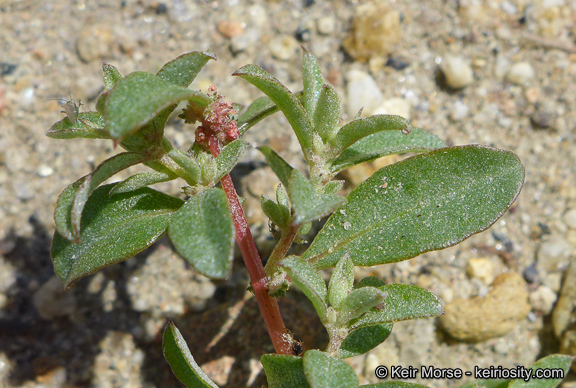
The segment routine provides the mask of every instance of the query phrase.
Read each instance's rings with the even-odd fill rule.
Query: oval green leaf
[[[231,170],[235,167],[240,159],[244,154],[247,148],[248,144],[246,141],[238,139],[233,141],[224,147],[216,158],[216,162],[218,173],[216,180],[217,181],[221,180],[225,175],[229,174]]]
[[[420,153],[446,147],[445,143],[441,141],[438,137],[420,128],[412,128],[411,133],[407,135],[399,131],[383,131],[363,138],[344,150],[336,159],[331,162],[329,168],[331,173],[335,174],[355,165],[365,162],[369,162],[378,158],[390,155],[409,152]]]
[[[315,57],[304,49],[303,50],[302,66],[303,68],[303,104],[310,118],[314,117],[316,108],[321,91],[324,84],[324,81],[320,67]]]
[[[343,301],[338,312],[337,324],[344,325],[350,321],[359,317],[374,307],[380,304],[386,300],[388,295],[388,293],[377,288],[368,286],[352,290]]]
[[[291,223],[294,225],[300,225],[317,220],[332,213],[346,203],[346,198],[333,194],[319,194],[299,170],[294,169],[291,175],[288,192],[295,213]]]
[[[203,372],[194,359],[184,339],[179,331],[172,321],[169,321],[164,331],[163,338],[163,353],[165,358],[169,364],[175,376],[188,388],[218,388],[218,386]]]
[[[212,102],[210,98],[203,93],[175,85],[156,76],[145,72],[135,72],[119,80],[114,87],[106,94],[102,109],[106,122],[106,128],[116,141],[121,141],[129,135],[135,132],[158,115],[165,109],[173,105],[174,107],[181,101],[187,100],[201,106],[205,106]]]
[[[315,108],[314,121],[314,128],[324,142],[330,141],[337,132],[340,121],[341,103],[340,99],[336,91],[332,86],[325,84],[320,91],[317,104]]]
[[[279,265],[286,269],[291,279],[310,300],[313,304],[321,321],[325,320],[327,312],[327,287],[319,271],[314,268],[314,267],[297,256],[291,256],[281,261]]]
[[[327,144],[331,149],[331,154],[337,156],[344,150],[364,137],[383,131],[400,131],[406,134],[410,133],[411,126],[408,120],[400,116],[392,115],[374,115],[365,118],[357,119],[343,126],[333,138],[329,140]]]
[[[176,174],[165,172],[142,172],[134,175],[116,184],[114,188],[111,190],[110,195],[129,192],[135,190],[154,184],[169,181],[177,178]]]
[[[100,186],[90,197],[83,212],[80,237],[82,242],[78,244],[69,241],[56,232],[52,244],[51,253],[55,271],[58,277],[68,286],[83,277],[93,273],[106,266],[128,259],[151,245],[161,236],[165,233],[172,215],[183,203],[180,199],[172,197],[151,189],[145,188],[127,193],[110,196],[109,192],[115,185]]]
[[[441,249],[457,244],[471,235],[486,229],[498,219],[514,201],[521,189],[524,178],[524,169],[517,156],[510,152],[479,145],[446,148],[419,155],[381,169],[354,190],[348,197],[348,204],[332,215],[303,257],[315,263],[318,268],[333,267],[345,253],[349,253],[355,265],[368,266],[397,262],[411,258],[428,251]]]
[[[331,306],[338,311],[342,303],[353,289],[354,281],[354,266],[352,261],[348,255],[345,255],[337,264],[330,278],[328,290],[328,299]]]
[[[393,325],[392,323],[385,323],[383,324],[371,325],[362,327],[351,331],[344,341],[342,343],[340,350],[340,358],[347,358],[364,354],[384,342],[391,333]]]
[[[333,387],[349,388],[358,387],[359,382],[358,378],[351,366],[343,360],[332,358],[322,351],[316,350],[310,350],[305,352],[303,358],[304,372],[311,388],[335,388]]]
[[[194,52],[186,53],[165,64],[157,74],[158,77],[175,85],[186,87],[187,88],[207,62],[211,59],[216,60],[215,54],[212,51],[208,50],[204,52]]]
[[[219,188],[212,188],[190,198],[174,215],[169,227],[169,236],[178,253],[186,260],[200,273],[205,276],[216,279],[227,279],[232,269],[235,236],[233,224],[226,196],[223,190]]]
[[[377,288],[387,295],[381,308],[374,308],[369,311],[358,319],[350,323],[350,327],[354,329],[361,327],[377,324],[387,323],[411,319],[434,317],[444,314],[444,312],[441,301],[432,293],[418,286],[402,284],[393,284],[379,287]]]
[[[103,71],[103,75],[104,91],[112,89],[118,80],[120,80],[123,76],[116,67],[108,63],[103,62],[102,67]]]
[[[272,354],[266,354],[261,357],[261,362],[265,372],[269,388],[304,388],[309,387],[303,368],[303,361],[301,357],[288,355]]]
[[[54,139],[68,139],[77,138],[100,139],[111,139],[110,135],[104,128],[104,121],[101,115],[97,112],[86,112],[82,113],[79,113],[76,123],[72,123],[67,117],[54,124],[46,133],[47,136]]]

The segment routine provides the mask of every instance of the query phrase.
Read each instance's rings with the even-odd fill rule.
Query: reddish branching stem
[[[236,231],[236,241],[239,247],[251,281],[254,293],[275,349],[278,354],[292,354],[292,340],[284,325],[277,300],[269,295],[267,288],[269,280],[264,270],[261,259],[248,225],[245,214],[241,205],[230,175],[226,175],[222,180],[222,187],[227,197]],[[228,119],[232,109],[231,104],[220,101],[220,96],[212,103],[202,119],[202,125],[198,127],[196,134],[196,140],[211,152],[214,157],[218,156],[224,143],[238,138],[238,131],[235,121]]]

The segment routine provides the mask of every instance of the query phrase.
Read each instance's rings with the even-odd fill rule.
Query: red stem
[[[226,194],[234,223],[236,231],[236,241],[240,249],[251,281],[255,296],[277,354],[293,354],[292,350],[291,337],[288,335],[281,316],[277,300],[269,295],[267,288],[267,284],[269,280],[264,270],[261,259],[250,231],[245,214],[241,205],[230,175],[228,174],[222,180],[222,187]],[[210,136],[208,141],[210,150],[213,156],[217,157],[221,149],[221,145],[215,136]]]

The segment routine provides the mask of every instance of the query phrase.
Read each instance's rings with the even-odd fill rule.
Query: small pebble
[[[226,20],[227,21],[222,21],[217,24],[218,31],[226,38],[231,38],[242,35],[244,32],[244,28],[241,23],[236,21]]]
[[[451,113],[450,114],[450,119],[453,121],[458,122],[456,121],[461,121],[468,117],[470,113],[470,107],[462,102],[463,101],[458,100],[453,104]]]
[[[512,83],[518,85],[525,85],[534,77],[535,73],[533,67],[527,62],[520,62],[513,64],[510,68],[506,77],[507,80]]]
[[[354,58],[359,61],[366,62],[371,58],[377,56],[385,57],[391,52],[395,45],[401,41],[402,36],[401,15],[399,11],[382,2],[383,3],[366,3],[355,7],[355,12],[350,33],[343,43],[344,49]]]
[[[523,277],[526,282],[530,284],[535,283],[538,278],[538,271],[535,265],[533,264],[529,266],[524,269],[523,273]]]
[[[398,115],[403,117],[409,120],[411,115],[410,114],[411,107],[410,103],[407,99],[401,98],[392,98],[384,101],[382,103],[379,107],[374,110],[373,114],[385,114]]]
[[[392,57],[387,60],[386,65],[386,66],[391,67],[396,70],[403,70],[409,67],[410,63],[401,59],[394,57]]]
[[[3,77],[11,74],[16,70],[17,66],[16,64],[6,63],[8,62],[0,62],[0,77]]]
[[[336,27],[335,19],[334,18],[330,16],[325,16],[327,17],[322,17],[317,20],[317,28],[319,33],[323,35],[329,35],[333,33],[335,31]]]
[[[492,260],[485,258],[473,258],[469,259],[466,270],[467,274],[472,278],[477,278],[483,281],[486,285],[490,285],[494,279],[494,266]]]
[[[532,104],[534,104],[538,102],[540,97],[540,89],[537,87],[530,87],[532,88],[527,88],[525,91],[525,97],[528,102]]]
[[[571,229],[572,229],[576,230],[576,209],[571,209],[565,213],[563,219],[565,224]]]
[[[78,55],[83,62],[88,62],[105,57],[110,55],[112,42],[113,41],[111,32],[107,26],[93,26],[93,27],[82,29],[76,41],[76,47]]]
[[[548,272],[561,271],[568,266],[571,252],[571,245],[560,235],[550,236],[550,239],[542,244],[538,252],[538,267],[544,269]]]
[[[537,128],[546,129],[551,128],[555,125],[556,115],[552,112],[544,110],[538,110],[531,115],[530,120],[533,126]]]
[[[295,32],[295,36],[298,41],[302,42],[306,42],[310,41],[311,37],[311,33],[309,28],[300,28]]]
[[[453,89],[461,89],[471,84],[474,80],[472,69],[462,58],[448,55],[443,58],[440,68],[445,77],[447,86]]]
[[[273,56],[278,59],[283,60],[288,60],[294,57],[298,52],[300,46],[297,40],[293,37],[289,35],[275,37],[269,44],[269,48]]]
[[[53,174],[54,171],[53,168],[45,164],[43,164],[39,166],[38,171],[38,175],[42,177],[47,177]]]
[[[557,298],[556,294],[549,288],[542,285],[532,292],[529,297],[529,301],[533,309],[534,310],[542,313],[545,315],[549,314],[552,310]]]
[[[371,114],[382,102],[383,98],[382,94],[375,80],[366,72],[359,70],[351,70],[346,74],[347,84],[346,92],[347,100],[347,112],[351,119],[364,107],[363,114],[366,115]]]

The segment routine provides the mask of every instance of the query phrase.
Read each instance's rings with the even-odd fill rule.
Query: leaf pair
[[[268,146],[264,146],[259,148],[264,155],[269,165],[278,177],[283,186],[287,187],[287,191],[294,213],[291,223],[293,225],[302,225],[309,222],[317,220],[331,213],[346,203],[346,199],[335,194],[318,192],[299,170],[293,168]]]
[[[180,167],[176,172],[192,186],[200,185],[207,187],[211,187],[229,173],[238,162],[244,153],[247,147],[247,143],[242,140],[235,140],[223,148],[219,155],[215,158],[211,155],[201,151],[196,158],[192,153],[186,153],[176,150],[171,150],[167,155]]]
[[[252,84],[262,91],[285,115],[293,129],[299,141],[307,161],[312,165],[318,162],[314,157],[319,157],[324,159],[323,163],[330,162],[347,148],[364,137],[383,131],[391,130],[409,132],[411,127],[408,121],[398,116],[388,115],[373,116],[372,118],[356,120],[338,129],[341,103],[335,90],[330,86],[324,83],[320,68],[315,57],[304,51],[303,60],[303,88],[302,102],[271,74],[254,65],[247,65],[236,71],[233,75],[239,76]],[[258,114],[270,114],[273,106],[266,100],[261,100],[258,106],[254,107],[248,117],[255,119]]]

